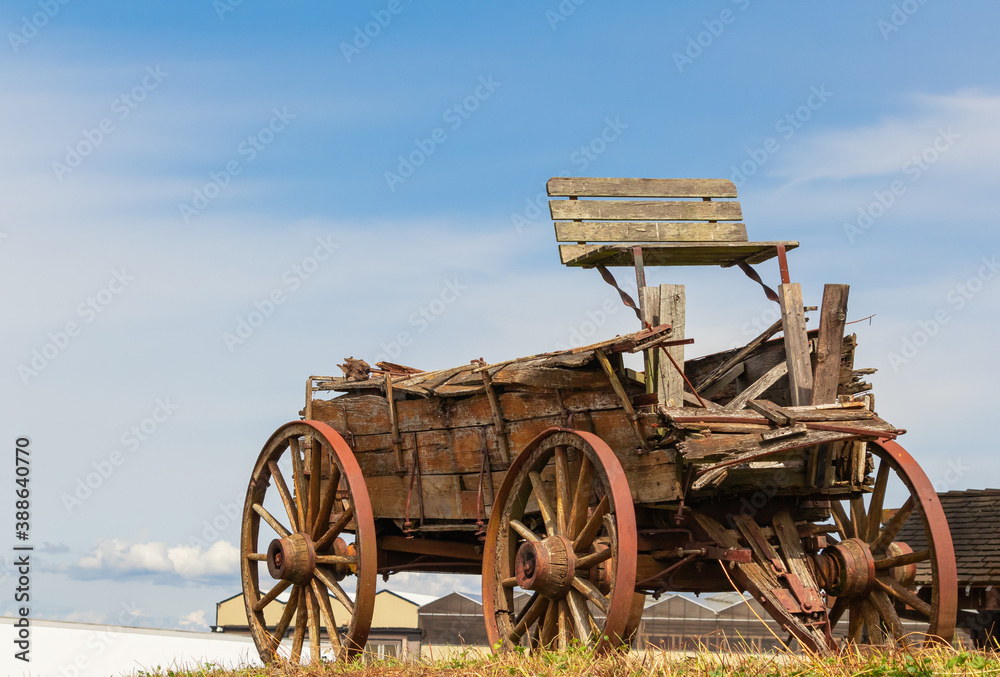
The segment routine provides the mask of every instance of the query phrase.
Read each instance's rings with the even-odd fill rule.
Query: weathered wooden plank
[[[657,222],[567,222],[558,221],[554,223],[557,242],[697,242],[720,241],[747,242],[748,238],[745,225],[741,223]]]
[[[660,287],[642,287],[639,291],[642,320],[654,326],[660,325]],[[659,347],[644,351],[644,381],[646,392],[651,394],[656,391],[661,360],[666,361],[661,354]],[[664,400],[658,400],[661,404]]]
[[[772,368],[754,383],[736,396],[735,398],[725,405],[725,409],[736,410],[742,409],[748,401],[756,399],[773,385],[780,379],[787,374],[788,367],[786,362],[781,362]]]
[[[660,285],[659,300],[659,322],[672,325],[671,341],[684,339],[686,300],[684,285]],[[682,375],[665,355],[661,355],[658,376],[658,401],[668,406],[683,406],[685,384]],[[666,347],[667,351],[682,370],[685,362],[683,345]]]
[[[745,370],[745,366],[742,362],[738,362],[726,371],[721,373],[707,388],[699,389],[699,393],[704,398],[712,398],[724,388],[737,379]]]
[[[835,284],[827,284],[824,288],[816,356],[816,362],[811,403],[816,404],[832,403],[836,401],[840,376],[843,347],[844,331],[846,323],[849,285]]]
[[[739,202],[672,201],[617,200],[549,200],[550,212],[553,220],[631,220],[724,221],[738,221],[742,219],[742,211]]]
[[[677,465],[671,453],[655,451],[641,456],[630,453],[617,453],[627,477],[633,501],[637,503],[652,503],[675,500],[680,497]],[[477,499],[478,473],[422,476],[425,518],[436,520],[474,520],[477,514]],[[369,476],[366,472],[366,482],[376,518],[404,519],[410,478],[394,474]],[[504,471],[492,472],[493,485],[499,487],[504,478]],[[415,494],[410,505],[410,519],[419,514]],[[580,469],[575,463],[570,469],[571,475]],[[538,509],[529,503],[527,510],[532,511]],[[487,518],[492,506],[487,506]]]
[[[852,433],[824,430],[810,430],[808,433],[791,438],[785,438],[768,442],[762,441],[759,434],[735,435],[716,434],[700,439],[687,439],[677,444],[678,450],[687,460],[702,460],[712,458],[725,458],[725,465],[742,462],[751,458],[761,458],[779,452],[856,437]],[[894,429],[883,421],[858,421],[850,424],[851,429],[879,432],[890,431]]]
[[[730,376],[730,372],[743,362],[745,358],[775,334],[781,330],[782,324],[780,320],[773,324],[719,366],[699,383],[698,388],[705,391],[715,383],[723,380]],[[738,376],[743,370],[741,369],[731,377]]]
[[[737,188],[729,179],[636,178],[552,177],[547,183],[548,196],[607,197],[647,197],[680,198],[706,197],[713,198],[737,198]]]
[[[809,341],[807,334],[801,288],[799,283],[780,284],[778,292],[784,330],[787,366],[792,405],[806,405],[812,402],[813,377]]]
[[[642,245],[646,266],[734,265],[739,261],[756,257],[760,262],[777,256],[777,244],[784,244],[788,250],[798,247],[798,242],[681,242],[677,243],[654,243]],[[600,264],[611,266],[634,266],[632,246],[621,244],[567,244],[559,246],[561,262],[570,266],[590,266]]]
[[[813,591],[816,601],[820,602],[821,598],[818,586],[806,561],[806,555],[801,542],[796,525],[790,514],[787,510],[782,510],[775,515],[772,521],[773,528],[781,546],[782,551],[785,557],[789,570],[797,576],[805,587]]]
[[[493,417],[489,402],[485,394],[447,400],[426,398],[396,401],[400,431],[404,433],[426,430],[441,430],[477,426],[492,425]],[[607,385],[606,377],[599,371],[602,381],[601,388],[596,390],[566,391],[562,392],[562,405],[555,392],[510,392],[500,393],[498,397],[506,422],[584,412],[620,408],[620,402]],[[391,427],[387,403],[384,397],[373,395],[342,396],[329,400],[313,400],[313,417],[329,424],[343,434],[353,436],[387,433]]]
[[[771,402],[764,400],[748,400],[747,407],[755,411],[779,426],[783,426],[796,422],[797,418],[795,413],[781,407]]]
[[[792,413],[797,421],[812,422],[822,422],[868,420],[875,418],[875,413],[862,407],[850,406],[835,406],[784,407],[781,409]],[[768,425],[768,419],[755,411],[722,409],[696,412],[690,408],[660,408],[660,413],[669,420],[673,421],[686,422],[706,418],[716,421],[724,421],[728,419],[749,419],[764,425]]]

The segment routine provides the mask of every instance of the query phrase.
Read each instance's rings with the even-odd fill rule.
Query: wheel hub
[[[889,569],[889,575],[905,587],[910,587],[914,582],[917,571],[917,563],[913,563]],[[890,558],[914,552],[909,545],[903,542],[892,542],[886,550],[886,557]]]
[[[272,540],[268,548],[266,559],[269,573],[274,579],[287,580],[297,584],[306,583],[313,574],[316,564],[316,557],[315,550],[312,540],[303,534],[293,534],[285,538]]]
[[[524,542],[519,548],[515,556],[514,571],[517,582],[522,589],[538,591],[541,595],[553,599],[564,597],[572,585],[575,569],[576,557],[569,540],[561,536],[552,536],[538,542]]]
[[[862,597],[868,595],[874,587],[876,574],[874,557],[868,544],[863,539],[851,538],[825,549],[818,557],[816,563],[825,589],[830,595],[847,598]]]

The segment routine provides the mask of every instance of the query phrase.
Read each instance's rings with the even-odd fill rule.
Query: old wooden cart
[[[245,505],[241,549],[242,578],[250,628],[263,659],[313,660],[349,657],[362,651],[370,629],[377,575],[412,572],[481,574],[486,631],[498,650],[523,644],[561,649],[576,640],[604,650],[627,643],[638,625],[646,594],[746,590],[802,645],[821,652],[837,648],[837,638],[870,643],[952,638],[956,615],[955,559],[946,522],[931,483],[895,438],[903,432],[876,416],[865,370],[854,370],[855,337],[845,335],[847,286],[826,285],[818,330],[807,331],[801,287],[789,282],[785,253],[797,242],[748,242],[734,185],[726,180],[553,178],[547,185],[563,264],[598,269],[640,317],[642,331],[582,347],[492,364],[479,360],[451,369],[427,372],[383,362],[373,367],[349,358],[342,377],[310,377],[302,420],[283,425],[266,443],[253,470]],[[780,306],[780,319],[743,348],[685,361],[683,286],[646,286],[646,266],[739,266]],[[639,304],[621,290],[607,269],[616,265],[636,269]],[[782,283],[776,292],[765,286],[751,265],[777,257]],[[908,520],[924,533],[925,549],[917,552],[894,538]],[[641,353],[642,371],[627,368],[623,356]],[[917,566],[925,571],[920,588],[913,584]]]

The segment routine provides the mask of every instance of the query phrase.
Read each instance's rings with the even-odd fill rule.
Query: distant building
[[[454,592],[422,606],[418,611],[419,626],[423,633],[423,640],[426,645],[460,645],[485,646],[489,644],[486,634],[481,595],[466,593]]]
[[[421,647],[421,631],[419,626],[418,609],[423,605],[433,602],[436,598],[432,596],[383,590],[376,593],[372,624],[366,650],[380,657],[400,657],[407,654],[420,655]],[[249,635],[245,604],[241,593],[217,603],[216,623],[212,628],[213,632],[243,635]],[[288,598],[286,593],[264,608],[265,621],[270,626],[276,625],[283,611]],[[348,611],[332,596],[330,600],[337,621],[345,620],[342,630],[346,630]],[[321,635],[326,636],[326,627],[321,625]],[[294,624],[294,614],[289,634]]]

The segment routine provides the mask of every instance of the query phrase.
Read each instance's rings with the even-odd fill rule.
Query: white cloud
[[[916,94],[910,97],[911,107],[907,114],[884,118],[875,123],[846,128],[837,128],[802,134],[795,144],[782,151],[775,164],[774,175],[793,184],[815,180],[841,180],[888,175],[901,171],[904,165],[933,144],[942,130],[951,130],[957,137],[939,171],[978,172],[997,169],[1000,155],[1000,129],[996,124],[1000,111],[1000,96],[979,91],[963,91],[945,95]]]
[[[98,612],[91,610],[86,611],[74,611],[64,616],[62,620],[70,622],[74,622],[98,624],[104,624],[107,619],[107,614]]]
[[[155,542],[130,544],[117,539],[99,539],[92,550],[77,562],[77,566],[93,574],[126,575],[160,574],[171,575],[187,580],[236,574],[239,554],[237,547],[225,541],[217,541],[206,549],[197,546],[181,545],[170,547],[163,543]]]
[[[206,619],[206,612],[203,610],[196,610],[182,617],[179,621],[179,626],[184,629],[197,630],[207,629],[209,625]]]

